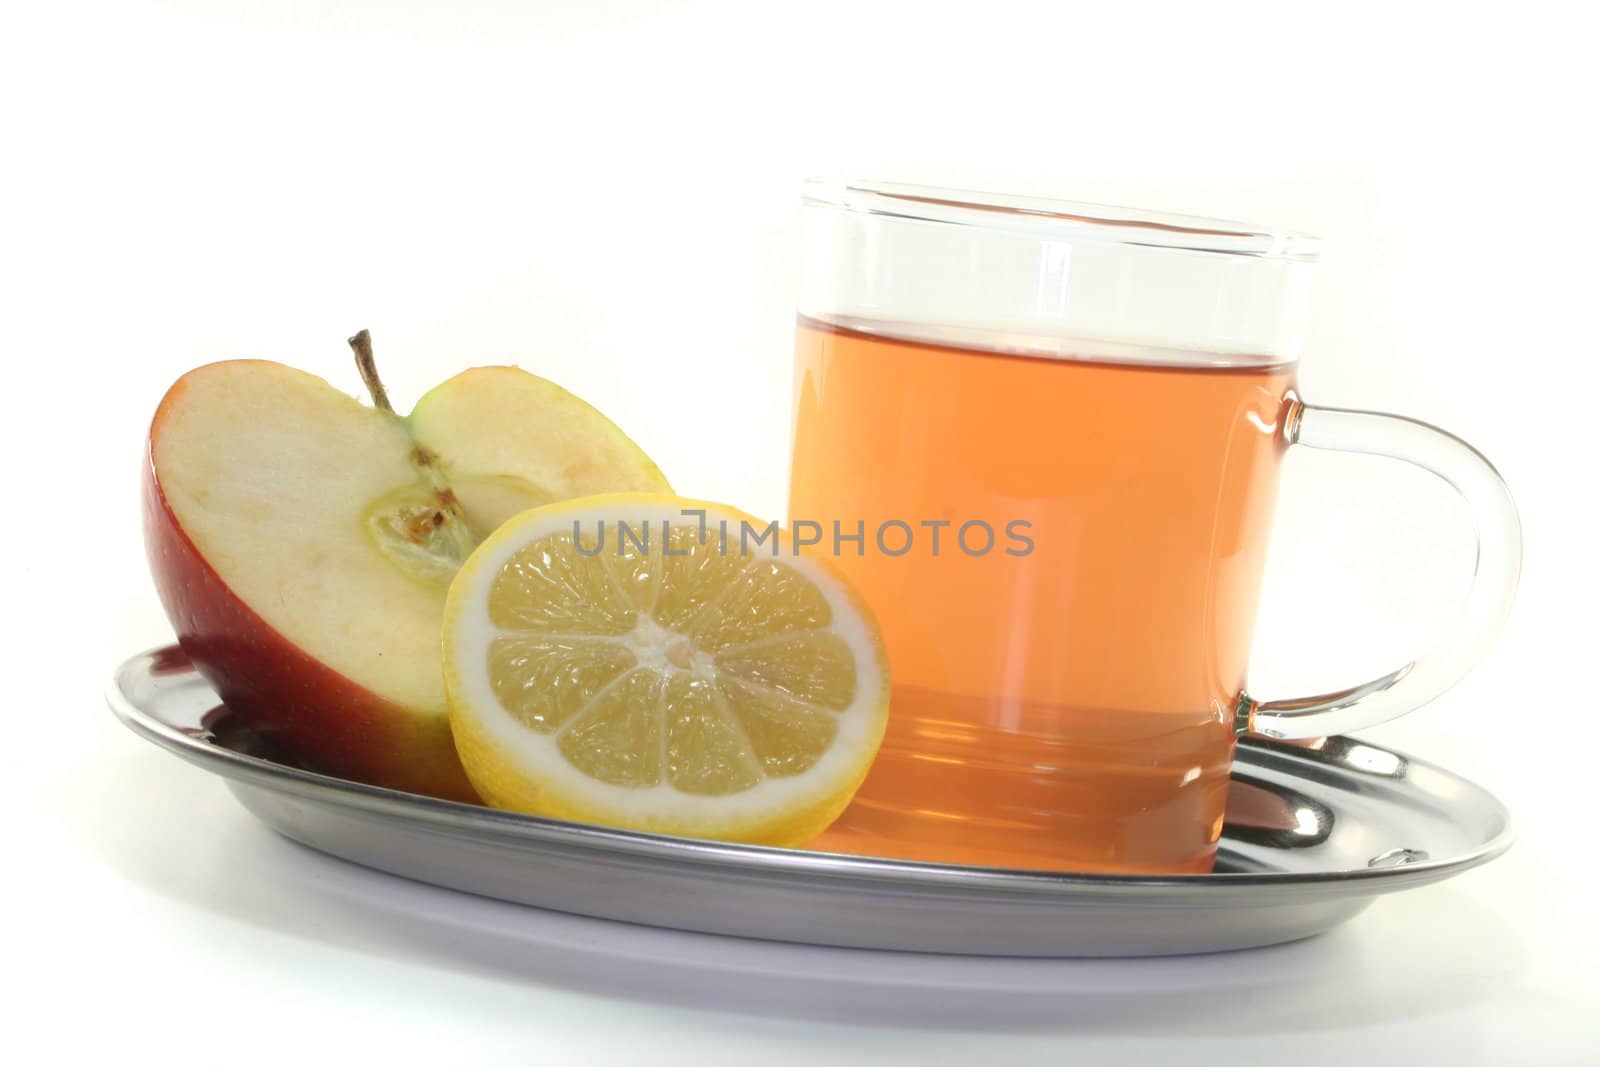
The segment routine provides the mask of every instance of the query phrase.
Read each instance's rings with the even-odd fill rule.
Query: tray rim
[[[1113,894],[1119,899],[1153,893],[1165,896],[1172,892],[1225,896],[1237,889],[1271,887],[1378,893],[1437,881],[1484,864],[1503,854],[1516,839],[1512,815],[1503,802],[1482,786],[1439,765],[1362,739],[1361,744],[1402,757],[1407,763],[1468,786],[1492,806],[1502,825],[1490,839],[1454,855],[1398,865],[1326,871],[1282,871],[1155,875],[1133,875],[970,866],[744,844],[635,831],[500,810],[381,787],[295,767],[231,750],[177,729],[137,705],[124,689],[124,679],[143,665],[181,648],[175,643],[148,648],[117,665],[104,697],[114,716],[138,736],[229,781],[282,791],[286,785],[342,806],[475,837],[591,851],[607,851],[669,864],[721,868],[739,876],[796,877],[870,883],[887,890],[916,891],[961,889],[989,894],[1056,897]]]

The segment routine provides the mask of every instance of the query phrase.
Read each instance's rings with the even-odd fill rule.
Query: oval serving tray
[[[1308,747],[1247,738],[1238,749],[1216,873],[1207,875],[1119,876],[959,867],[668,837],[514,814],[353,783],[278,762],[263,739],[223,706],[176,645],[137,655],[118,668],[107,699],[116,715],[139,735],[222,777],[243,805],[275,830],[314,849],[393,874],[513,902],[602,918],[713,933],[827,945],[950,953],[1032,956],[1141,956],[1239,949],[1293,940],[1325,931],[1359,913],[1378,895],[1440,881],[1496,857],[1511,844],[1506,808],[1483,788],[1423,761],[1352,738],[1334,736]]]

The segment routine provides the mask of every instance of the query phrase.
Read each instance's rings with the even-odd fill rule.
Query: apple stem
[[[455,495],[437,461],[438,457],[414,438],[410,461],[432,499],[421,504],[412,496],[398,506],[383,507],[369,519],[369,529],[386,555],[406,573],[432,581],[442,579],[446,583],[479,541],[467,521],[463,507]],[[370,332],[365,329],[348,338],[359,372],[376,409],[397,418],[376,367]]]
[[[363,329],[347,340],[354,353],[358,370],[376,408],[390,414],[395,414],[377,370],[372,345],[370,333],[367,329]]]

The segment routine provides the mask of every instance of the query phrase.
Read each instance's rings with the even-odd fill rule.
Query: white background
[[[0,889],[10,1041],[102,1054],[156,1047],[173,1062],[360,1054],[598,1062],[1022,1058],[1330,1062],[1581,1063],[1600,1057],[1593,882],[1596,555],[1593,545],[1596,241],[1592,35],[1559,5],[1188,3],[607,3],[33,4],[0,17],[0,356],[6,368],[8,677],[0,763],[9,859]],[[1153,963],[950,961],[761,946],[550,916],[401,883],[303,851],[258,828],[214,781],[128,736],[103,709],[99,690],[115,662],[170,635],[144,572],[134,488],[147,419],[168,383],[192,365],[241,354],[281,359],[357,389],[343,338],[369,326],[397,404],[473,362],[513,361],[562,383],[608,412],[655,457],[681,491],[781,513],[786,463],[796,181],[818,172],[1007,189],[1267,221],[1322,233],[1329,247],[1301,385],[1313,402],[1401,411],[1452,428],[1496,460],[1523,507],[1527,557],[1521,601],[1493,656],[1456,691],[1378,737],[1454,766],[1499,792],[1519,815],[1521,841],[1506,859],[1448,884],[1396,897],[1325,939],[1240,955]],[[1289,462],[1259,632],[1253,688],[1272,696],[1353,683],[1416,651],[1458,608],[1473,556],[1462,506],[1425,476],[1376,461],[1316,455]]]

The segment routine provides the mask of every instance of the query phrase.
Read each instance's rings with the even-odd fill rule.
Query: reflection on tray
[[[1233,773],[1226,810],[1224,837],[1239,842],[1277,848],[1298,848],[1313,847],[1326,841],[1333,829],[1334,813],[1328,806],[1300,792],[1281,785],[1267,782],[1236,769]]]
[[[287,747],[274,740],[269,726],[251,721],[249,717],[222,704],[218,704],[200,717],[198,728],[189,729],[184,732],[234,752],[301,770],[317,772],[318,768],[292,756]]]

